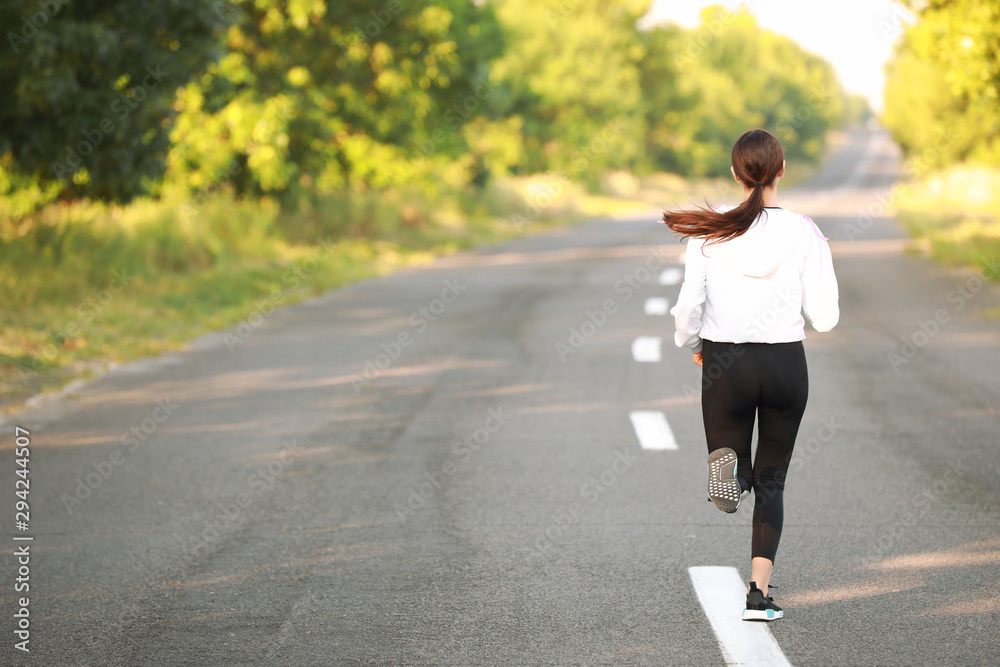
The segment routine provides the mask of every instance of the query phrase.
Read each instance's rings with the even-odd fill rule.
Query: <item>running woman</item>
[[[808,376],[803,344],[805,316],[817,332],[830,331],[839,320],[839,293],[827,239],[811,219],[777,206],[777,185],[785,170],[782,147],[774,136],[760,128],[743,133],[732,149],[732,175],[743,188],[744,200],[739,206],[664,213],[663,221],[675,232],[687,238],[685,277],[676,305],[671,310],[676,326],[675,343],[692,351],[694,363],[702,367],[702,411],[708,449],[708,496],[723,512],[735,513],[742,499],[754,492],[750,580],[743,620],[773,621],[784,615],[771,596],[769,582],[782,529],[784,482],[808,396]],[[759,427],[756,455],[751,459],[751,442],[755,419]]]

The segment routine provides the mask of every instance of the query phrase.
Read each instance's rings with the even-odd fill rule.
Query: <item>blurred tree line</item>
[[[90,197],[122,202],[138,195],[193,197],[228,188],[238,196],[269,197],[285,205],[342,191],[362,192],[403,186],[424,189],[483,185],[493,177],[553,171],[590,183],[609,170],[670,171],[686,176],[726,175],[732,141],[747,128],[765,127],[781,138],[788,158],[816,161],[823,154],[826,131],[864,114],[864,105],[846,97],[831,65],[786,38],[760,29],[750,13],[711,7],[692,31],[671,24],[641,31],[636,23],[648,10],[652,0],[382,0],[31,0],[3,0],[0,11],[5,40],[0,57],[0,195],[18,203],[11,209],[22,215],[51,200]],[[919,77],[920,92],[948,90],[952,96],[929,106],[944,113],[996,122],[996,12],[986,0],[957,2],[985,7],[967,23],[973,46],[949,50],[914,32],[896,68],[906,77]],[[992,100],[971,99],[973,78],[983,71],[931,64],[927,51],[965,64],[975,58],[992,64]]]
[[[1000,2],[992,0],[910,0],[903,3],[911,12],[908,17],[900,17],[899,24],[904,33],[888,66],[883,121],[919,172],[965,162],[975,162],[1000,167]]]

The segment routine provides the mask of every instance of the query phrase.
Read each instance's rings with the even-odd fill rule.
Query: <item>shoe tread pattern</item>
[[[729,513],[733,513],[737,511],[742,495],[742,490],[735,475],[737,460],[737,454],[730,448],[722,448],[711,453],[708,459],[709,472],[708,493],[710,498],[720,510]]]

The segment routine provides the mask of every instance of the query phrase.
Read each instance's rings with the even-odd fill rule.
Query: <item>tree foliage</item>
[[[271,197],[287,205],[336,191],[480,185],[497,175],[555,171],[591,183],[610,169],[667,170],[686,175],[725,174],[733,139],[750,127],[765,127],[780,136],[789,158],[817,159],[827,131],[845,118],[845,98],[830,65],[788,39],[760,29],[749,12],[706,9],[701,27],[691,30],[669,25],[644,32],[636,26],[651,0],[386,0],[382,3],[348,0],[11,0],[0,5],[11,48],[0,53],[0,95],[9,103],[0,108],[0,197],[21,192],[25,201],[84,196],[126,200],[140,193],[188,197],[225,188],[247,197]],[[23,212],[31,206],[18,204],[6,209]]]
[[[390,2],[375,10],[366,2],[340,2],[330,5],[320,0],[258,0],[244,4],[242,17],[225,34],[226,55],[179,93],[169,166],[171,178],[193,188],[207,188],[224,181],[238,191],[258,194],[288,191],[320,192],[347,187],[387,187],[440,167],[446,170],[467,151],[461,135],[456,130],[478,111],[489,91],[488,62],[503,47],[492,11],[461,0]]]
[[[65,196],[130,197],[162,175],[174,91],[203,68],[213,55],[218,20],[211,7],[198,0],[4,0],[0,5],[0,20],[5,38],[0,53],[0,157],[15,164],[19,175],[41,185],[56,183]]]
[[[919,11],[916,21],[907,27],[887,70],[883,121],[897,141],[916,163],[931,168],[969,161],[1000,166],[1000,5],[994,0],[931,0],[907,3],[910,8]]]
[[[643,88],[647,95],[648,132],[646,148],[658,168],[694,175],[723,174],[728,170],[733,139],[749,128],[762,127],[778,136],[788,158],[816,161],[824,151],[826,132],[844,121],[845,95],[831,65],[787,38],[759,28],[753,16],[745,10],[732,11],[716,6],[702,11],[702,24],[690,32],[671,25],[653,30],[644,37],[649,55],[644,64]]]
[[[645,128],[639,68],[645,52],[637,36],[636,21],[649,10],[650,0],[627,0],[611,3],[600,0],[505,0],[496,6],[511,46],[494,67],[494,77],[511,91],[504,112],[522,119],[525,156],[520,169],[527,172],[554,170],[585,178],[609,169],[627,167],[640,159]]]

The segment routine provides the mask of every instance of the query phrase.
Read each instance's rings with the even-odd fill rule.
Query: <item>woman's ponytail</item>
[[[777,139],[765,130],[755,129],[744,133],[735,143],[732,152],[732,163],[734,172],[739,181],[750,186],[751,192],[745,201],[731,210],[720,212],[710,208],[700,208],[690,211],[664,212],[663,220],[673,231],[686,237],[696,237],[718,242],[738,237],[747,231],[764,211],[764,188],[774,183],[783,166],[783,152]]]

